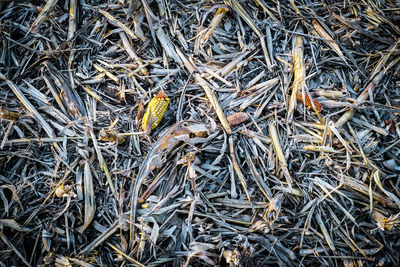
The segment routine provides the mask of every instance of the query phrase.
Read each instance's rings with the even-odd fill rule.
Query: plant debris
[[[313,266],[400,266],[400,7],[397,1],[262,1],[124,0],[94,1],[60,0],[14,1],[4,0],[0,5],[0,266]]]

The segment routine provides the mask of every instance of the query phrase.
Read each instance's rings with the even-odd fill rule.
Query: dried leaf
[[[233,114],[232,114],[227,117],[228,122],[230,125],[231,126],[235,126],[240,124],[246,121],[250,118],[246,112],[238,112]]]
[[[305,94],[304,99],[302,94],[298,94],[297,97],[297,99],[303,103],[303,104],[312,109],[316,108],[315,109],[319,112],[320,112],[324,109],[323,108],[322,104],[315,99],[310,96],[307,94]],[[311,102],[312,100],[312,104]]]
[[[82,227],[81,226],[80,231],[82,234],[87,227],[88,227],[92,220],[93,220],[96,208],[95,202],[94,191],[92,176],[88,161],[84,163],[84,199],[85,203],[84,214],[84,223]]]
[[[0,219],[0,225],[5,226],[9,228],[13,229],[17,231],[25,232],[31,230],[29,229],[30,228],[24,227],[19,224],[13,219]],[[1,226],[0,228],[1,230]]]

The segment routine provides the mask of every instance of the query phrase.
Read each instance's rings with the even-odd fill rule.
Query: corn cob
[[[165,113],[167,108],[170,101],[170,100],[165,93],[161,91],[151,100],[149,104],[146,112],[142,120],[142,130],[149,133],[152,130],[156,128],[161,121]]]

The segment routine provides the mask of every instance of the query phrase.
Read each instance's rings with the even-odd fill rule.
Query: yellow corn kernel
[[[158,126],[158,125],[161,121],[167,109],[170,100],[165,93],[161,91],[151,100],[149,104],[146,112],[142,120],[142,127],[143,131],[147,131],[149,130],[151,124],[151,130],[152,130]],[[148,124],[150,124],[149,126],[148,128]]]

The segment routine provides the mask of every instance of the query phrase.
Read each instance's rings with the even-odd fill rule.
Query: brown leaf
[[[229,123],[230,126],[235,126],[240,124],[248,120],[249,120],[249,115],[245,112],[239,112],[232,114],[227,117],[227,119]]]

